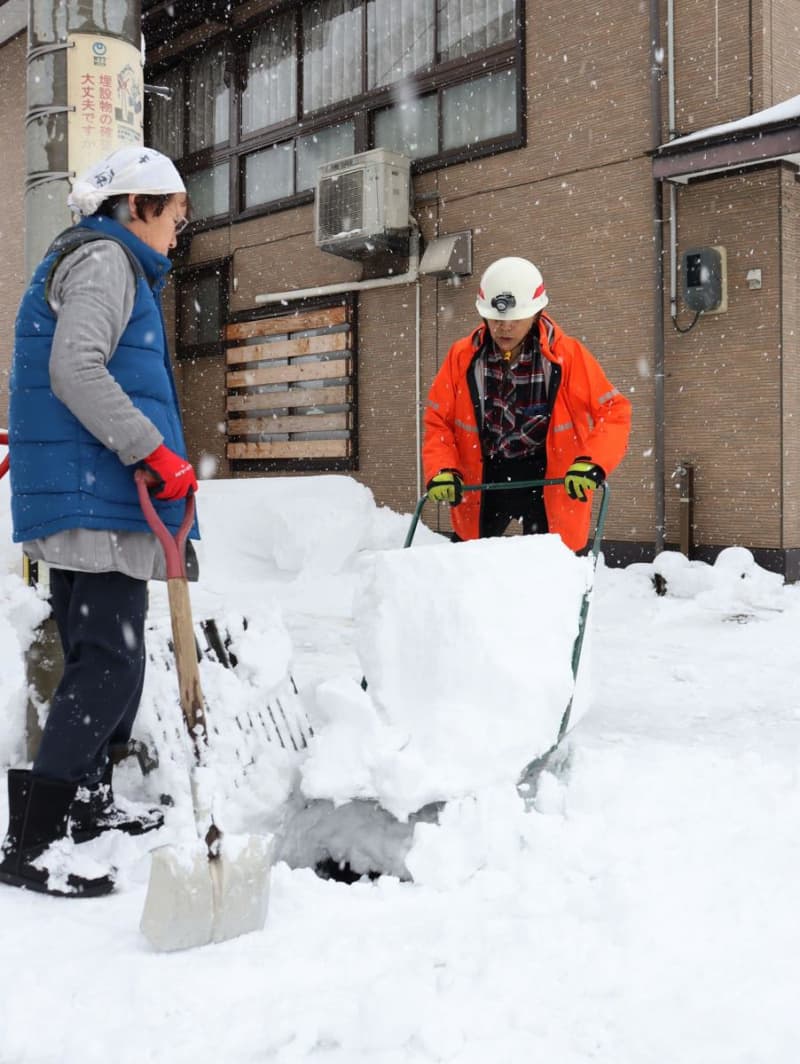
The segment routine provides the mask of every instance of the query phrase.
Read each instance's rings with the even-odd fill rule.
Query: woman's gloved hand
[[[171,500],[185,497],[191,491],[197,491],[198,485],[193,467],[188,461],[162,444],[142,461],[142,466],[156,477],[158,482],[154,494],[157,499]]]

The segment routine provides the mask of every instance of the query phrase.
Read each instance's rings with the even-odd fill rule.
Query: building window
[[[454,2],[450,0],[438,0],[437,10],[441,57],[443,61],[466,57],[472,53],[490,48],[512,39],[515,33],[516,15],[514,0],[477,0],[473,3]]]
[[[224,353],[224,327],[228,314],[228,295],[229,261],[225,260],[176,272],[176,298],[177,326],[176,330],[177,344],[176,353],[178,358],[185,359],[213,356],[221,357]]]
[[[516,94],[516,81],[513,71],[501,71],[445,89],[442,93],[442,150],[448,150],[501,137],[514,131],[517,111]]]
[[[230,134],[229,126],[230,96],[226,75],[227,59],[227,49],[224,42],[212,46],[197,57],[190,65],[188,71],[188,100],[190,104],[187,126],[188,132],[188,153],[209,149],[228,143]]]
[[[294,19],[290,13],[273,18],[267,25],[255,31],[244,55],[241,98],[241,132],[243,137],[296,117],[297,69],[295,46]]]
[[[303,55],[303,109],[307,113],[358,95],[362,92],[362,30],[363,8],[362,0],[318,0],[302,6],[302,17],[304,46]]]
[[[274,316],[228,324],[226,328],[227,398],[227,458],[238,468],[254,471],[273,469],[294,470],[351,470],[357,468],[357,442],[355,396],[356,356],[353,303],[349,300],[287,311],[285,307]]]
[[[222,160],[212,166],[185,174],[185,181],[192,205],[192,217],[198,219],[207,219],[228,214],[230,209],[229,180],[230,166],[228,160]]]
[[[369,0],[367,9],[368,75],[368,89],[375,89],[395,82],[431,67],[435,58],[434,0]]]
[[[301,202],[315,186],[319,165],[372,147],[386,147],[410,155],[419,171],[519,146],[524,142],[524,21],[521,0],[308,0],[281,6],[279,13],[237,18],[238,4],[231,9],[228,28],[177,56],[148,38],[148,54],[157,57],[147,79],[173,93],[171,101],[151,94],[148,99],[148,140],[180,162],[192,195],[195,224],[214,223],[247,213]],[[145,11],[145,35],[151,18]]]

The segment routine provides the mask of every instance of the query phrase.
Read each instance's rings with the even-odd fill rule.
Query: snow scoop
[[[593,584],[593,579],[582,596],[578,630],[572,649],[571,666],[573,678],[573,692],[562,716],[556,740],[547,752],[527,764],[520,776],[519,785],[527,783],[540,771],[564,738],[569,726],[585,634]],[[602,494],[590,547],[588,552],[595,570],[602,541],[609,499],[609,488],[606,481],[598,487]],[[498,483],[463,485],[462,491],[489,491],[557,486],[563,486],[562,478],[550,478],[508,483]],[[427,496],[425,492],[418,501],[404,544],[405,549],[411,546]],[[366,686],[366,681],[362,681],[362,686]]]
[[[163,548],[166,561],[168,597],[181,711],[192,743],[191,792],[199,843],[188,853],[170,845],[153,850],[150,879],[140,926],[151,945],[159,951],[179,950],[227,940],[263,928],[266,918],[273,847],[273,839],[260,836],[225,837],[214,820],[210,805],[209,780],[202,778],[207,767],[208,739],[207,709],[201,688],[184,555],[186,540],[195,516],[194,495],[188,495],[184,519],[174,538],[157,515],[149,495],[147,474],[140,470],[135,474],[140,503],[149,525]]]

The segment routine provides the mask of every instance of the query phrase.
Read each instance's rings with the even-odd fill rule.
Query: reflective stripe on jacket
[[[564,333],[553,320],[543,313],[539,319],[539,340],[543,357],[551,364],[550,385],[551,418],[546,441],[546,478],[562,478],[576,457],[585,456],[611,474],[626,452],[631,420],[631,405],[607,379],[600,365],[584,345]],[[457,470],[467,484],[483,483],[484,457],[481,432],[483,417],[481,394],[483,363],[481,351],[488,334],[484,325],[453,344],[431,387],[424,417],[423,467],[426,482],[443,469]],[[550,532],[559,534],[567,546],[576,551],[585,546],[589,533],[592,507],[569,497],[563,485],[544,488],[544,499]],[[479,538],[482,492],[467,492],[461,504],[451,509],[453,528],[462,540]]]

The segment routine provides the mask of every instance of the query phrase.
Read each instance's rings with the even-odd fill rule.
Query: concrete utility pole
[[[108,153],[125,142],[117,134],[117,123],[125,123],[130,93],[120,107],[119,93],[125,82],[118,64],[106,63],[106,44],[110,55],[120,44],[132,46],[138,55],[141,44],[141,0],[29,0],[28,17],[27,101],[26,129],[25,250],[27,276],[31,275],[53,237],[72,222],[66,203],[73,174],[94,160],[82,158],[76,141],[92,132],[88,124],[90,110],[100,132],[108,138]],[[93,72],[86,75],[86,89],[82,100],[70,86],[68,78],[68,52],[74,49],[74,34],[82,34],[94,52],[98,83],[92,87]],[[131,130],[128,143],[141,143],[141,96],[139,92],[139,138]],[[86,108],[87,124],[83,131],[78,128],[82,105]],[[114,133],[100,126],[101,111]],[[107,94],[112,93],[110,115]],[[97,150],[96,159],[107,153]]]

